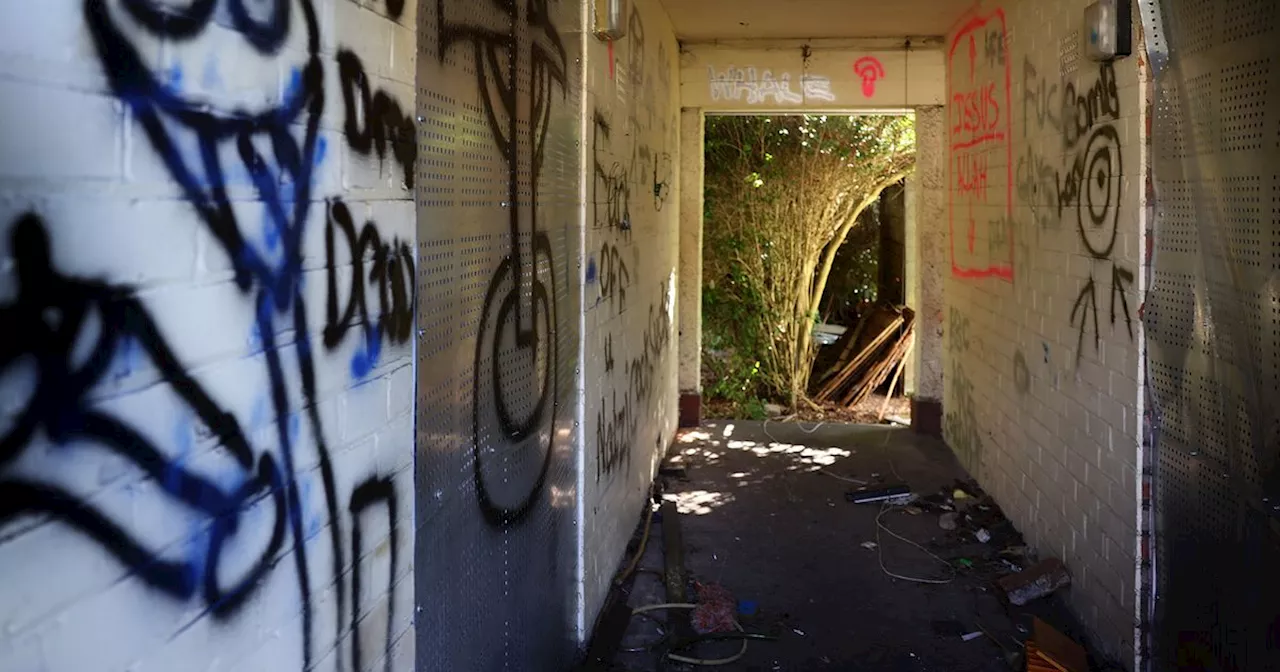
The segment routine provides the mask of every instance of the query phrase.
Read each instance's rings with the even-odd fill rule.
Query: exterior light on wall
[[[1131,9],[1129,0],[1098,0],[1085,9],[1085,22],[1084,30],[1086,55],[1092,61],[1109,61],[1119,57],[1130,56],[1132,48],[1132,22]]]
[[[606,41],[615,41],[626,36],[629,0],[594,0],[595,27],[594,32],[597,38]]]

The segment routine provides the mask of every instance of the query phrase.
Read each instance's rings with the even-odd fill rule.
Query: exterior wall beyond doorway
[[[1103,652],[1133,667],[1137,621],[1138,473],[1142,410],[1140,379],[1143,145],[1144,96],[1137,55],[1102,64],[1085,59],[1080,31],[1086,0],[982,2],[948,35],[947,187],[947,251],[950,269],[946,288],[944,437],[1041,555],[1062,557],[1074,576],[1066,597]]]

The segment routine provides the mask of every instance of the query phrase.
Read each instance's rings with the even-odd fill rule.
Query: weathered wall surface
[[[909,179],[908,193],[909,223],[914,219],[913,232],[909,232],[907,281],[908,305],[916,311],[916,340],[910,370],[909,389],[919,409],[921,404],[936,406],[943,396],[943,336],[945,288],[949,267],[948,246],[946,169],[948,154],[945,136],[945,107],[920,107],[915,110],[917,149],[916,169]]]
[[[820,44],[778,44],[752,47],[715,44],[689,44],[681,50],[680,75],[681,105],[712,111],[757,112],[847,110],[859,108],[901,109],[912,106],[943,104],[945,73],[936,44],[917,44],[915,49],[904,49],[905,41],[892,42],[882,41],[880,48],[856,47]]]
[[[657,0],[633,2],[626,36],[611,47],[592,38],[588,43],[584,104],[590,121],[587,210],[585,313],[585,485],[584,570],[586,619],[595,618],[645,501],[658,463],[673,438],[676,423],[678,344],[676,337],[680,130],[676,58],[679,50],[668,17]]]
[[[1137,472],[1142,407],[1139,384],[1140,299],[1143,99],[1137,55],[1103,65],[1085,59],[1080,31],[1085,0],[983,2],[948,37],[949,249],[952,275],[946,289],[945,439],[1041,554],[1061,556],[1075,577],[1067,597],[1103,650],[1132,666],[1136,620]]]
[[[8,670],[413,669],[413,566],[413,314],[417,258],[412,197],[416,155],[414,140],[415,6],[402,1],[299,0],[247,3],[70,0],[5,4],[0,14],[0,345],[0,612],[0,668]]]

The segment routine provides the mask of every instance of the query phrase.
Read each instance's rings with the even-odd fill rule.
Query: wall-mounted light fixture
[[[629,0],[594,0],[594,32],[597,38],[606,41],[613,41],[626,36]]]
[[[1132,55],[1132,18],[1129,0],[1098,0],[1085,9],[1084,33],[1086,54],[1089,59],[1095,61],[1108,61],[1120,57]]]

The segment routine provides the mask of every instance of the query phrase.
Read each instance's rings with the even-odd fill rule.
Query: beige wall
[[[843,110],[863,108],[900,109],[917,105],[938,105],[945,101],[943,66],[937,45],[918,44],[906,51],[903,40],[869,48],[776,42],[759,42],[753,45],[690,45],[682,48],[680,66],[681,104],[686,107],[700,107],[707,111],[761,112]]]
[[[1140,279],[1143,98],[1136,55],[1104,66],[1084,58],[1080,34],[1086,0],[1050,2],[982,2],[948,37],[947,180],[950,277],[946,287],[945,439],[1041,554],[1062,557],[1075,579],[1066,596],[1102,650],[1132,666],[1136,607],[1137,474],[1140,440]]]

